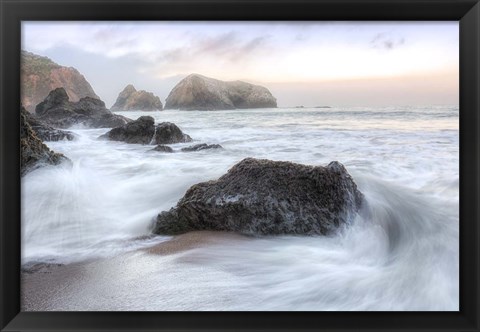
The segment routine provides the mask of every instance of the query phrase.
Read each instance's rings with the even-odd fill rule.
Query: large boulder
[[[277,107],[276,100],[267,88],[240,81],[234,81],[228,82],[206,77],[198,74],[191,74],[178,83],[170,93],[166,100],[165,109],[198,110],[219,110],[257,108],[272,108]]]
[[[25,108],[21,107],[20,121],[20,134],[21,156],[21,174],[24,175],[32,170],[45,165],[57,165],[65,161],[70,161],[63,154],[57,153],[51,150],[39,139],[27,120],[28,113]]]
[[[269,235],[276,234],[327,234],[353,219],[362,204],[363,196],[343,165],[337,162],[331,162],[327,167],[302,165],[294,163],[247,158],[235,165],[224,175],[217,180],[202,183],[192,186],[174,208],[159,214],[153,226],[153,233],[171,235],[197,230],[231,231],[247,234]]]
[[[162,110],[163,106],[159,98],[152,93],[143,90],[137,91],[133,85],[127,85],[124,89],[119,95],[115,103],[110,110],[113,111],[128,111],[132,110],[139,111],[153,111]]]
[[[75,102],[85,97],[99,98],[83,75],[78,72],[75,68],[61,66],[49,59],[26,51],[21,51],[21,101],[24,107],[30,112],[34,112],[35,106],[46,98],[50,91],[60,87],[64,88],[70,100]]]
[[[189,142],[192,141],[191,137],[183,133],[175,124],[168,122],[163,122],[155,126],[153,117],[149,116],[142,116],[136,120],[119,127],[114,128],[99,138],[115,141],[119,141],[136,144],[169,144]]]
[[[132,120],[125,117],[111,113],[105,106],[105,103],[99,99],[88,97],[81,98],[78,102],[71,102],[64,88],[57,88],[49,93],[45,100],[36,106],[35,111],[37,118],[47,124],[57,128],[67,128],[76,125],[80,125],[92,128],[110,128],[124,125]]]

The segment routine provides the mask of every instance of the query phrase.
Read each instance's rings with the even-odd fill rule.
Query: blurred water
[[[135,119],[142,115],[152,115],[157,122],[166,121],[174,122],[198,143],[220,144],[226,149],[172,154],[148,151],[153,147],[96,140],[109,129],[74,129],[78,140],[47,143],[51,148],[68,156],[73,162],[73,166],[44,167],[30,173],[22,179],[22,263],[37,261],[71,262],[93,257],[110,257],[122,252],[168,240],[168,236],[146,237],[150,223],[159,212],[173,207],[191,185],[219,177],[237,162],[246,157],[286,160],[320,166],[336,159],[344,164],[366,197],[368,204],[353,224],[331,237],[299,237],[289,236],[255,239],[196,249],[188,253],[188,261],[181,255],[166,262],[186,274],[201,268],[203,278],[192,283],[187,279],[174,287],[213,289],[210,299],[207,294],[187,304],[181,297],[169,299],[170,308],[187,309],[196,304],[210,309],[255,310],[458,310],[458,266],[459,148],[458,107],[428,107],[233,110],[212,112],[199,111],[125,112],[119,114]],[[232,295],[232,287],[240,301],[220,305],[213,298]],[[128,310],[149,310],[134,303],[128,304]],[[176,150],[194,143],[170,145]],[[231,282],[225,281],[225,273],[230,276]]]

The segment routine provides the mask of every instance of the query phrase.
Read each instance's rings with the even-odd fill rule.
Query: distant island
[[[223,81],[198,74],[190,74],[179,82],[171,91],[166,99],[164,108],[159,97],[150,92],[143,90],[138,90],[131,84],[127,85],[119,94],[114,104],[110,111],[151,111],[167,109],[190,110],[222,110],[260,108],[277,108],[277,100],[266,87],[241,81]],[[75,68],[62,66],[43,56],[37,55],[26,51],[22,51],[21,79],[22,89],[21,101],[26,110],[32,113],[35,111],[35,107],[47,97],[51,91],[57,88],[63,88],[71,102],[76,102],[85,97],[100,99],[84,76]]]
[[[197,74],[191,74],[179,82],[172,90],[166,100],[165,109],[196,110],[223,110],[236,109],[259,108],[277,108],[277,103],[276,99],[267,88],[240,81],[222,81]]]
[[[129,111],[133,110],[138,111],[158,111],[163,109],[162,103],[159,97],[150,92],[143,90],[137,91],[133,85],[129,84],[123,90],[119,95],[116,100],[115,104],[111,107],[110,111]]]

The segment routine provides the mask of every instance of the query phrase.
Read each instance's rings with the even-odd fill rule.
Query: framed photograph
[[[422,330],[479,331],[479,121],[480,5],[477,0],[377,1],[136,1],[1,1],[1,147],[1,331],[104,330],[202,330],[206,331],[313,330]]]

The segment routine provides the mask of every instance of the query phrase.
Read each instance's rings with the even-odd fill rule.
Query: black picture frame
[[[479,331],[479,289],[480,272],[478,210],[479,203],[480,81],[479,71],[480,57],[480,5],[477,0],[238,0],[215,1],[211,0],[116,0],[0,0],[1,43],[0,132],[0,182],[1,186],[0,207],[1,260],[0,307],[0,326],[2,331],[154,331],[245,331],[314,331],[376,330],[415,331]],[[156,312],[20,312],[20,165],[19,150],[20,64],[20,29],[22,20],[271,20],[414,20],[437,21],[451,20],[460,22],[460,312]]]

